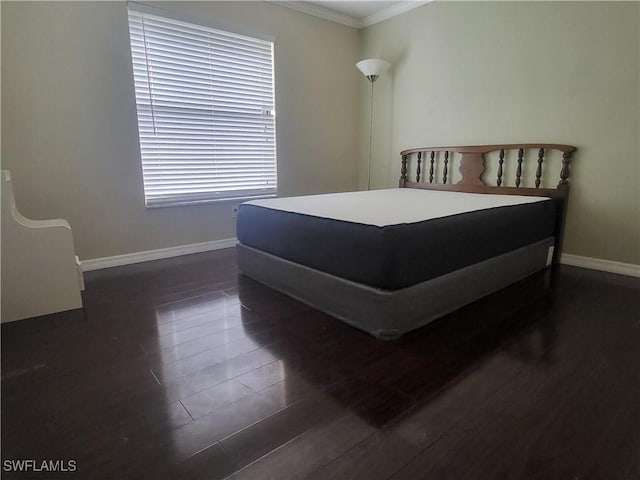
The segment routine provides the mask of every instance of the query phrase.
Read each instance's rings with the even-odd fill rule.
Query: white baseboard
[[[83,260],[81,262],[83,272],[113,267],[126,265],[190,254],[233,247],[237,244],[237,238],[229,238],[220,240],[191,244],[159,249],[106,257]]]
[[[237,242],[237,238],[229,238],[220,240],[192,244],[114,256],[82,260],[82,271],[89,271],[138,263],[196,253],[234,247]],[[636,277],[640,277],[640,265],[625,263],[562,253],[560,263],[562,264]]]
[[[568,254],[562,254],[561,256],[560,263],[562,264],[597,270],[612,273],[636,277],[640,277],[640,265],[626,263],[607,260],[587,257]]]

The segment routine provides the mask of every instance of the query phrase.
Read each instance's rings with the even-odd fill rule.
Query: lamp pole
[[[368,168],[368,190],[372,189],[371,188],[371,174],[372,152],[372,143],[373,121],[374,97],[374,82],[379,77],[375,76],[368,76],[370,84],[370,117],[369,140],[369,145]]]
[[[376,59],[369,59],[360,61],[355,66],[363,73],[370,83],[370,117],[369,140],[368,173],[368,178],[367,189],[371,190],[371,175],[372,153],[373,122],[374,106],[374,83],[380,76],[383,73],[389,68],[390,64],[384,60]]]

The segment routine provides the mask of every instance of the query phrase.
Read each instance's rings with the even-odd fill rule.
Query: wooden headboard
[[[550,197],[556,199],[557,206],[555,235],[554,264],[558,264],[562,242],[562,235],[568,195],[571,158],[577,147],[569,145],[539,143],[541,144],[516,144],[412,148],[401,152],[401,175],[399,183],[400,188],[415,188],[476,193],[508,194]],[[545,159],[552,153],[562,154],[558,176],[559,182],[555,188],[542,188],[544,178],[543,174],[549,174]],[[494,154],[495,184],[491,184],[484,178],[486,157],[490,154]],[[523,186],[524,174],[528,159],[532,157],[533,152],[535,172],[530,177],[532,186]],[[452,181],[454,155],[461,178],[454,184]],[[508,168],[514,172],[512,185],[508,187],[505,172]]]

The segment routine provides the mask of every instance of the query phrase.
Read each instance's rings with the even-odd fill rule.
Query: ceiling
[[[392,17],[427,3],[430,0],[397,0],[393,1],[381,0],[368,1],[364,0],[359,1],[355,0],[348,1],[332,0],[317,1],[313,0],[297,0],[293,1],[273,1],[273,3],[325,19],[357,28],[362,28]]]

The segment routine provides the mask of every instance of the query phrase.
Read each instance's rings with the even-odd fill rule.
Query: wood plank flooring
[[[636,279],[562,266],[555,274],[541,273],[466,307],[392,343],[384,343],[238,274],[233,249],[87,273],[84,309],[2,325],[2,478],[163,479],[411,479],[640,479],[640,284]],[[8,472],[6,460],[75,460],[76,472]]]

